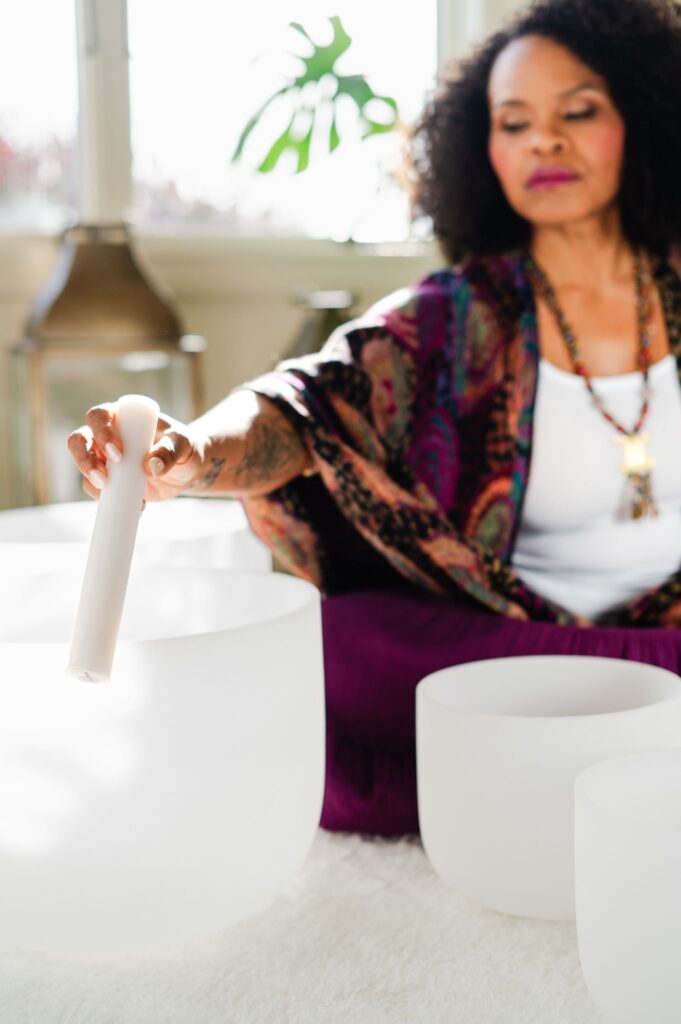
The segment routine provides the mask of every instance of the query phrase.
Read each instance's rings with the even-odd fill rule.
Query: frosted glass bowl
[[[574,782],[578,773],[593,763],[622,753],[681,745],[681,679],[667,670],[635,662],[595,657],[555,655],[493,659],[453,667],[432,674],[419,683],[416,698],[418,801],[421,835],[427,855],[436,871],[455,889],[484,906],[510,914],[549,919],[574,919]]]
[[[271,551],[252,533],[240,502],[227,499],[178,498],[170,501],[148,504],[140,520],[135,555],[135,566],[182,566],[270,571],[272,564]],[[90,500],[0,511],[0,565],[4,571],[84,571],[97,508],[96,502]]]
[[[312,584],[282,574],[233,572],[228,570],[149,569],[133,571],[110,684],[72,682],[64,673],[81,580],[72,574],[25,575],[10,583],[0,578],[0,944],[74,953],[111,953],[172,944],[218,929],[265,906],[303,863],[319,823],[324,783],[324,701],[320,598]]]
[[[587,985],[600,1010],[611,1024],[677,1024],[681,1019],[681,973],[678,966],[681,946],[681,749],[637,754],[616,758],[589,768],[578,776],[575,787],[575,847],[577,926],[580,960]]]

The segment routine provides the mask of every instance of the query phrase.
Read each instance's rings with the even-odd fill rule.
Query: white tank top
[[[618,434],[596,409],[582,379],[541,358],[534,418],[533,445],[529,478],[512,563],[515,572],[532,590],[592,620],[606,610],[631,601],[649,588],[657,587],[681,566],[681,390],[674,356],[670,354],[650,368],[651,400],[644,430],[652,435],[648,451],[657,461],[650,477],[659,517],[633,520],[627,514],[628,481],[619,470],[623,452],[612,440]],[[634,425],[641,408],[642,373],[636,371],[625,375],[593,378],[593,386],[608,411],[627,428]]]

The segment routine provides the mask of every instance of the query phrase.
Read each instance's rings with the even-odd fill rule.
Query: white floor
[[[20,951],[0,951],[0,1024],[352,1024],[598,1024],[601,1020],[581,979],[574,926],[509,918],[472,906],[452,892],[433,872],[417,839],[387,841],[319,832],[307,862],[296,880],[267,911],[203,941],[172,952],[114,960],[67,961]]]

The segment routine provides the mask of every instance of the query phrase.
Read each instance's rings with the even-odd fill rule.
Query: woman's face
[[[535,226],[553,226],[576,222],[597,216],[613,204],[619,192],[625,137],[624,121],[609,96],[605,81],[564,47],[544,37],[526,36],[511,42],[498,56],[493,66],[488,89],[490,112],[489,157],[508,202],[517,213]]]

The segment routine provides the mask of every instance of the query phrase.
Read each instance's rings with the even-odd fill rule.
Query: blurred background
[[[315,350],[337,323],[441,264],[428,222],[412,221],[401,166],[406,134],[446,62],[462,58],[525,0],[426,0],[398,5],[388,0],[250,0],[249,4],[212,0],[0,0],[0,509],[80,497],[79,479],[66,453],[65,439],[90,405],[131,391],[149,393],[178,418],[189,418],[286,355]]]

